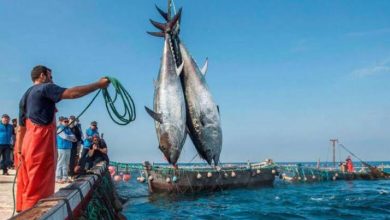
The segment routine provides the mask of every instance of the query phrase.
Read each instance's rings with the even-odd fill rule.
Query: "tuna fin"
[[[165,37],[165,34],[162,32],[150,32],[148,31],[147,33],[153,36],[160,37]]]
[[[161,124],[163,123],[162,114],[157,113],[145,106],[145,109],[148,114],[155,120],[159,122]]]
[[[201,70],[201,72],[203,75],[203,77],[206,73],[208,68],[208,59],[207,57],[204,65]]]
[[[220,113],[219,104],[218,106],[217,104],[217,108],[219,115]]]
[[[170,28],[174,27],[179,20],[180,20],[182,11],[182,8],[180,8],[176,15],[172,18],[172,20],[168,23]]]
[[[157,83],[155,79],[153,79],[153,83],[154,87],[157,87]]]
[[[176,72],[179,77],[183,69],[184,63],[183,61],[182,64],[178,67],[176,68]]]
[[[155,6],[156,8],[162,17],[167,21],[169,20],[168,15],[169,14],[165,12],[156,5]]]
[[[152,25],[159,29],[159,30],[164,31],[165,31],[166,27],[166,24],[157,22],[150,19],[149,19]]]

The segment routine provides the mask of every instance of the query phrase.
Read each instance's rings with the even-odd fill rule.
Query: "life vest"
[[[11,143],[12,138],[13,134],[13,126],[9,124],[5,125],[4,124],[0,122],[0,145],[10,145]]]
[[[72,147],[72,142],[68,140],[61,138],[58,134],[57,137],[57,148],[60,149],[71,149]],[[69,127],[63,126],[65,125],[60,125],[57,130],[61,131],[65,133],[65,135],[72,135],[72,133]]]

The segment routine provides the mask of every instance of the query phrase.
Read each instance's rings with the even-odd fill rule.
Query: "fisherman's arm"
[[[74,88],[69,88],[64,91],[61,96],[61,99],[74,99],[79,98],[92,92],[99,89],[106,88],[107,88],[110,82],[109,81],[107,78],[102,78],[98,81],[87,85],[72,87]]]

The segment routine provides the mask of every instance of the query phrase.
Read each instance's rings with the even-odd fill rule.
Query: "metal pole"
[[[336,144],[338,141],[338,139],[330,139],[331,143],[332,141],[333,151],[333,166],[336,167]]]

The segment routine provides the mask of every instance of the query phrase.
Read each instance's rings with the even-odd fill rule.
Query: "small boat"
[[[372,166],[368,167],[365,166],[358,170],[360,171],[349,172],[342,170],[334,168],[321,168],[305,166],[301,164],[295,165],[283,165],[279,166],[279,171],[281,179],[287,182],[316,182],[336,180],[369,180],[390,179],[390,175],[382,170]]]
[[[166,165],[153,165],[146,161],[144,164],[144,170],[147,176],[147,180],[150,192],[189,193],[193,193],[205,191],[215,191],[243,187],[251,187],[272,186],[276,175],[278,175],[275,164],[261,163],[249,164],[224,164],[219,168],[212,168],[208,166],[182,166],[176,169],[174,167]]]

